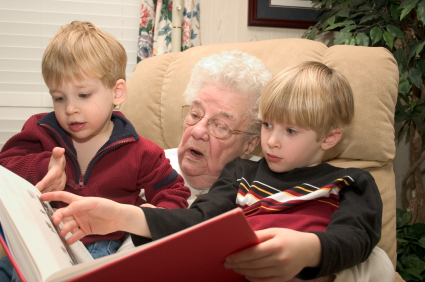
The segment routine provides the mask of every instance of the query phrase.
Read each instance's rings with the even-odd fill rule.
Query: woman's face
[[[232,129],[246,131],[248,125],[251,120],[242,120],[247,109],[248,103],[245,95],[240,93],[222,89],[207,83],[199,92],[192,104],[196,106],[202,116],[207,117],[202,119],[196,124],[192,126],[184,123],[182,139],[178,149],[178,155],[179,165],[184,178],[193,188],[210,188],[213,183],[217,180],[224,166],[229,162],[239,156],[243,156],[244,152],[248,149],[248,145],[251,139],[245,140],[245,134],[231,134],[229,138],[225,139],[219,139],[211,135],[207,129],[208,118],[212,118],[219,117],[226,121]]]

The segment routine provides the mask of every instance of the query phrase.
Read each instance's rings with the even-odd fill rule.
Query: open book
[[[226,256],[237,251],[259,243],[258,239],[240,209],[235,209],[219,216],[159,240],[128,250],[95,260],[87,259],[88,252],[80,241],[68,247],[59,235],[59,231],[50,220],[51,208],[49,204],[39,200],[40,192],[30,183],[0,165],[0,219],[8,248],[7,252],[12,264],[16,264],[17,271],[23,281],[47,282],[52,281],[141,281],[242,281],[243,277],[231,270],[225,269],[223,264]]]

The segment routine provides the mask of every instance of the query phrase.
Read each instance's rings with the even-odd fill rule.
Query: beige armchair
[[[344,74],[352,86],[355,98],[355,117],[351,126],[345,131],[341,142],[324,156],[324,160],[336,166],[364,168],[372,173],[379,187],[384,205],[383,216],[382,237],[378,246],[387,252],[394,265],[396,261],[396,202],[395,179],[392,161],[395,155],[394,113],[398,89],[398,70],[396,62],[391,53],[383,48],[348,46],[334,46],[330,48],[321,43],[303,39],[279,39],[265,41],[211,45],[192,48],[182,53],[169,53],[145,60],[138,64],[128,83],[128,96],[121,109],[134,126],[139,134],[155,142],[164,149],[178,147],[182,132],[182,121],[180,117],[181,105],[184,105],[182,94],[189,80],[192,68],[203,57],[222,50],[238,49],[258,57],[276,74],[288,66],[297,62],[311,60],[322,62]],[[397,273],[397,281],[403,281]]]

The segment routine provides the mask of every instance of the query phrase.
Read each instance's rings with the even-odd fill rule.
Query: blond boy
[[[54,112],[32,116],[25,124],[21,132],[10,139],[4,146],[0,154],[0,164],[31,182],[42,192],[57,191],[63,190],[82,196],[92,196],[106,198],[123,204],[140,205],[147,203],[167,209],[187,207],[187,199],[190,193],[182,178],[171,166],[162,149],[152,142],[138,135],[130,122],[119,112],[113,112],[114,107],[122,104],[126,98],[127,92],[125,77],[127,58],[124,48],[113,36],[99,29],[91,23],[75,21],[70,24],[63,26],[48,44],[42,59],[42,69],[43,77],[53,101]],[[114,253],[119,247],[125,232],[115,232],[110,234],[88,236],[82,240],[93,257],[97,258]],[[146,201],[139,197],[141,189],[145,190]],[[66,206],[63,202],[55,202],[57,208]]]

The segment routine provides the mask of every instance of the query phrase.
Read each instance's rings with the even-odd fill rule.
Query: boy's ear
[[[246,147],[244,151],[244,154],[247,155],[251,153],[256,147],[259,144],[260,140],[260,136],[256,135],[254,135],[249,142],[245,145]]]
[[[326,136],[321,145],[322,150],[326,150],[325,151],[330,149],[334,146],[341,140],[342,134],[342,129],[338,128],[337,128],[335,129],[334,129]]]
[[[114,87],[114,105],[117,106],[122,104],[126,98],[127,94],[127,88],[125,80],[121,79],[118,79]]]

